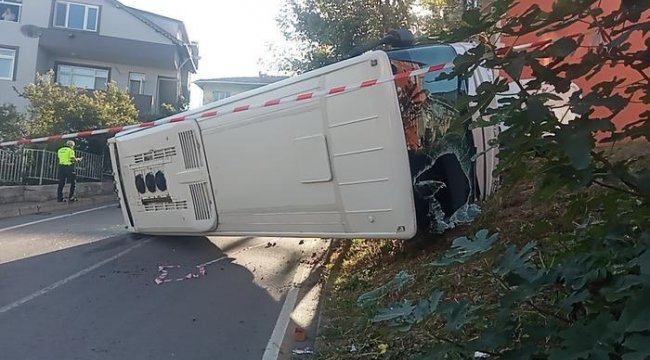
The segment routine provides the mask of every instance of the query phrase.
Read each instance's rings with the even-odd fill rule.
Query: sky
[[[124,0],[120,0],[125,5],[156,13],[184,21],[191,41],[199,42],[200,61],[198,73],[193,75],[192,80],[217,77],[248,76],[256,76],[264,69],[258,61],[269,57],[269,44],[283,47],[284,39],[275,20],[286,0]],[[191,86],[191,108],[200,105],[201,91],[195,84]]]

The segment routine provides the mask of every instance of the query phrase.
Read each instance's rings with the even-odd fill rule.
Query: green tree
[[[301,55],[293,58],[286,57],[280,61],[281,70],[303,72],[335,62],[345,57],[356,47],[385,35],[389,30],[402,27],[411,28],[417,23],[417,17],[413,11],[415,0],[352,0],[348,1],[332,0],[288,0],[286,4],[282,15],[278,18],[278,23],[286,38],[298,46]]]
[[[22,95],[29,100],[28,112],[32,116],[27,127],[28,136],[35,137],[93,129],[119,126],[136,123],[138,114],[137,110],[130,96],[126,91],[119,89],[114,82],[108,83],[106,90],[89,91],[72,87],[59,86],[49,79],[54,78],[51,71],[47,76],[37,74],[36,82],[26,85]],[[79,142],[82,146],[92,150],[101,152],[100,148],[107,138],[101,137],[96,139],[85,139]]]
[[[453,29],[461,25],[462,21],[462,15],[465,8],[472,5],[466,0],[421,0],[421,7],[429,12],[420,19],[422,33],[431,34],[436,34],[444,31]]]
[[[24,137],[26,134],[25,126],[26,124],[24,116],[18,112],[13,104],[3,104],[0,108],[0,141],[10,141]]]

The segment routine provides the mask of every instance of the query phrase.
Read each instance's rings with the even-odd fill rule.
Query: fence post
[[[105,161],[106,147],[108,145],[106,145],[102,147],[101,167],[100,169],[99,180],[101,183],[103,180],[103,178]]]
[[[27,168],[26,170],[27,164],[26,158],[27,156],[27,150],[26,148],[22,148],[20,152],[21,154],[20,176],[21,180],[21,184],[25,184],[26,182],[26,174]]]
[[[45,164],[45,155],[46,155],[45,151],[41,151],[41,165],[39,177],[39,185],[43,185],[43,176]]]

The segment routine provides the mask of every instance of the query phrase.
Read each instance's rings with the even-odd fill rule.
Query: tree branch
[[[555,313],[548,311],[537,306],[531,301],[527,301],[526,304],[532,307],[534,310],[543,315],[550,316],[563,322],[570,325],[572,323],[568,320],[560,316]]]
[[[608,169],[610,173],[618,179],[629,188],[634,191],[630,193],[635,196],[646,197],[650,196],[638,187],[638,185],[631,182],[623,177],[618,175],[613,164],[606,158],[600,154],[594,151],[590,152],[594,158],[601,163]]]
[[[635,196],[639,196],[640,195],[634,192],[611,185],[604,183],[598,180],[592,180],[593,183],[606,188],[625,193],[629,195]]]

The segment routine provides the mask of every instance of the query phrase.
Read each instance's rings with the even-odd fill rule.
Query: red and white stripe
[[[562,38],[577,38],[581,36],[586,35],[592,32],[591,30],[586,33],[580,33],[564,36],[560,38],[547,39],[525,44],[513,46],[503,47],[499,48],[495,50],[495,54],[501,56],[505,55],[511,52],[524,50],[529,49],[537,49],[542,48],[553,43]],[[598,30],[593,30],[594,31]]]
[[[323,91],[306,92],[290,97],[270,99],[258,104],[241,104],[229,109],[217,107],[205,108],[198,111],[190,111],[158,120],[123,126],[56,135],[30,139],[26,138],[0,143],[0,147],[13,146],[23,144],[39,143],[57,140],[62,140],[106,134],[114,134],[122,131],[140,128],[145,128],[189,120],[201,121],[209,118],[258,109],[292,103],[298,103],[309,100],[333,96],[375,86],[380,84],[402,80],[412,77],[440,71],[446,68],[451,68],[452,64],[436,64],[416,70],[400,73],[381,79],[369,79],[357,84],[349,85],[335,86]],[[518,51],[530,48],[541,48],[557,40],[550,39],[522,45],[500,48],[496,50],[496,55],[504,55],[512,51]],[[576,34],[568,37],[577,37],[582,34]]]
[[[323,91],[315,91],[302,93],[290,97],[270,99],[258,104],[240,104],[228,109],[216,108],[203,109],[199,112],[193,111],[189,111],[185,113],[154,121],[138,123],[138,124],[94,130],[90,130],[31,139],[25,138],[13,141],[4,142],[0,143],[0,147],[12,146],[23,144],[39,143],[56,140],[62,140],[106,134],[114,134],[123,131],[139,128],[146,128],[151,127],[188,120],[194,120],[201,121],[206,119],[224,115],[249,111],[255,109],[277,106],[282,104],[299,103],[304,101],[332,96],[359,90],[385,83],[433,72],[441,71],[447,67],[451,67],[451,64],[438,64],[416,70],[400,73],[393,76],[381,79],[370,79],[357,84],[347,85],[335,86]]]

